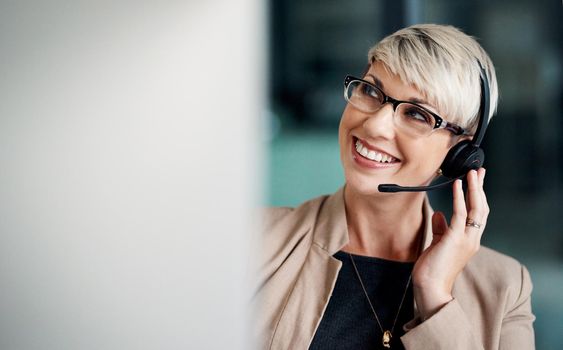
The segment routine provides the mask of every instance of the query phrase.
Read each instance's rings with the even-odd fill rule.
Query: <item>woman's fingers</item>
[[[453,212],[451,226],[454,231],[470,233],[476,233],[480,234],[484,231],[471,226],[466,226],[467,220],[471,220],[480,225],[484,225],[489,212],[489,209],[483,187],[485,172],[484,167],[477,170],[470,170],[467,174],[467,194],[464,196],[461,180],[455,180],[453,188]]]
[[[482,168],[479,169],[480,183],[481,200],[482,208],[481,229],[479,231],[479,242],[483,233],[490,210],[488,205],[487,198],[485,194],[483,186],[486,173],[486,169]]]
[[[480,183],[481,188],[483,188],[484,183],[484,179],[486,171],[486,169],[484,168],[480,168],[479,167],[478,172]]]
[[[455,180],[453,187],[453,213],[451,221],[451,226],[454,232],[464,232],[465,222],[467,217],[467,213],[462,184],[462,180]]]
[[[484,216],[484,212],[483,197],[484,193],[482,189],[482,182],[479,175],[477,171],[473,170],[470,170],[467,175],[467,219],[471,219],[478,224],[481,224]],[[477,230],[472,230],[475,232],[479,232],[478,228]]]
[[[488,216],[490,210],[484,190],[483,186],[484,184],[484,179],[486,175],[486,169],[484,168],[480,168],[480,170],[482,170],[481,182],[482,200],[482,201],[484,208],[485,215]]]

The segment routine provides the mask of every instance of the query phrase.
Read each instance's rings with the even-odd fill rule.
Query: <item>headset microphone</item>
[[[443,176],[450,179],[448,181],[430,186],[416,186],[412,187],[402,186],[395,184],[382,184],[377,187],[380,192],[388,192],[392,193],[399,192],[417,192],[437,189],[445,186],[453,182],[457,179],[463,178],[469,170],[481,168],[485,158],[483,149],[479,146],[484,137],[488,124],[490,105],[490,94],[489,83],[486,72],[482,65],[478,61],[481,72],[480,76],[481,90],[481,101],[480,106],[479,121],[475,136],[472,140],[463,140],[450,149],[443,162],[440,168]]]
[[[452,179],[445,182],[433,185],[425,186],[416,186],[412,187],[402,186],[394,184],[383,184],[378,186],[378,190],[381,192],[387,192],[391,193],[400,192],[418,192],[432,190],[444,187],[449,184],[450,184],[456,180],[463,177],[463,175]]]

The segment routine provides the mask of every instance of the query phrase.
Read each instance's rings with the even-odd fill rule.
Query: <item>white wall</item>
[[[250,210],[257,203],[261,187],[258,144],[258,116],[263,106],[263,9],[260,0],[152,1],[84,1],[58,0],[0,1],[0,349],[249,349],[245,342],[244,281],[248,260],[248,240],[253,227]]]

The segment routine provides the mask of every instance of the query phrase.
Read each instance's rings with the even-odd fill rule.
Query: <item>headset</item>
[[[464,140],[458,143],[450,149],[441,165],[440,169],[442,175],[450,180],[439,184],[427,186],[416,186],[410,187],[393,184],[382,184],[377,187],[380,192],[417,192],[437,189],[445,186],[460,178],[464,177],[469,170],[480,168],[483,164],[485,159],[485,155],[483,150],[480,146],[485,134],[488,124],[490,109],[490,92],[489,81],[485,70],[480,62],[478,62],[480,69],[481,99],[480,101],[479,120],[476,132],[472,140]]]

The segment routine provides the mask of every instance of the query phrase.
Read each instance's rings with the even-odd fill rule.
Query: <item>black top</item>
[[[348,253],[340,251],[333,256],[343,263],[332,294],[322,319],[309,349],[352,349],[356,350],[367,349],[387,349],[382,345],[383,334],[370,307],[352,264]],[[391,330],[410,275],[414,266],[414,262],[400,262],[365,256],[353,255],[356,266],[379,319],[384,330]],[[411,281],[392,334],[391,349],[404,349],[399,337],[404,334],[403,325],[414,317],[412,283]]]

